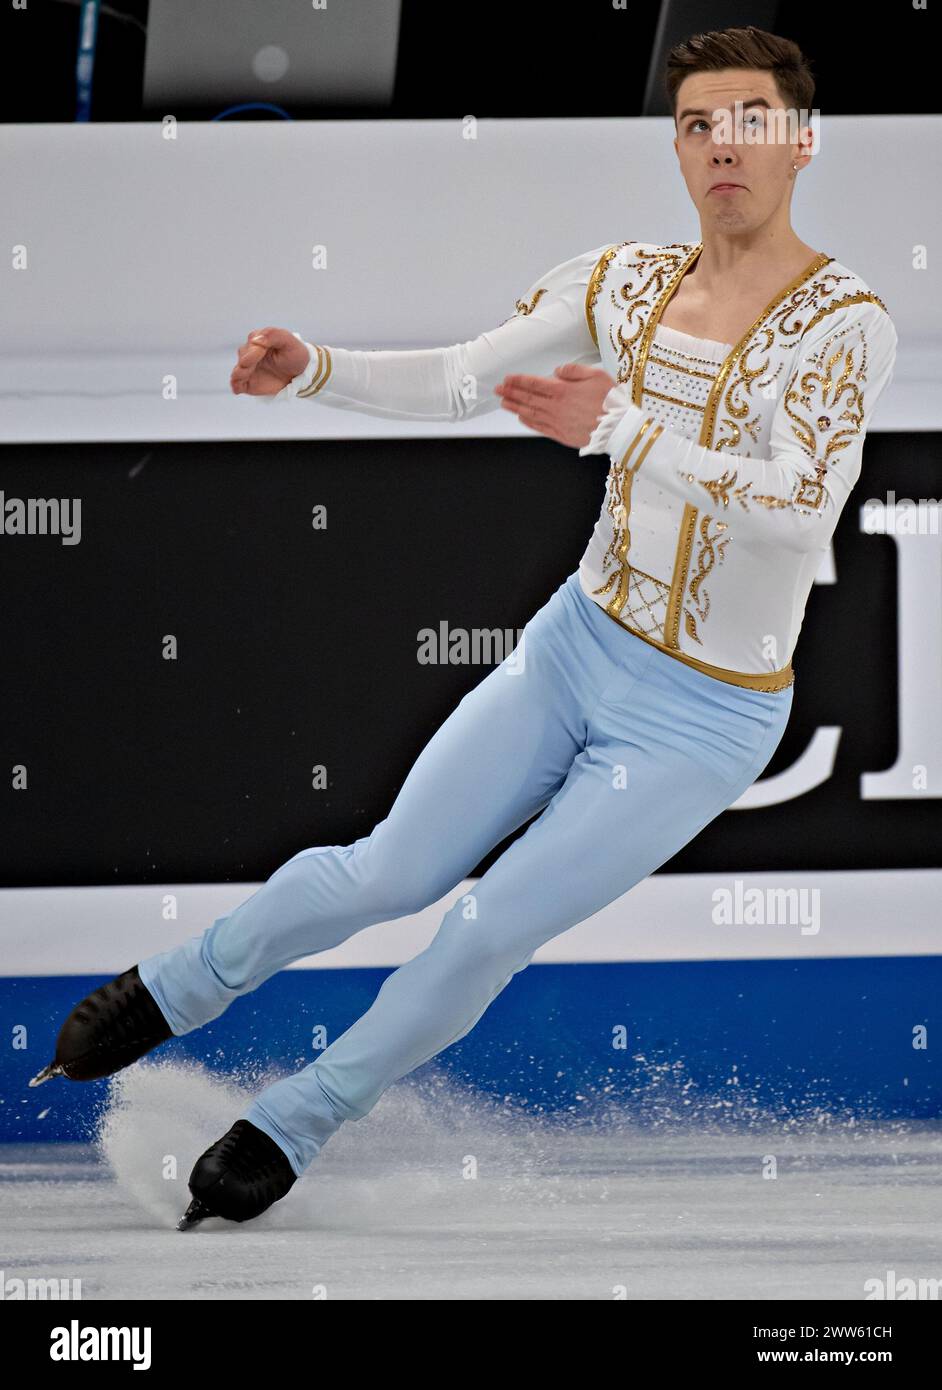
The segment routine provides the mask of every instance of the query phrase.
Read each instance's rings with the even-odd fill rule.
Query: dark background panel
[[[473,114],[481,119],[589,116],[635,117],[644,114],[650,62],[661,8],[657,0],[631,0],[620,10],[609,0],[580,0],[579,6],[534,5],[527,0],[476,0],[473,6],[436,5],[430,0],[403,0],[393,101],[385,106],[287,104],[288,115],[297,119],[441,119]],[[811,61],[817,84],[815,103],[825,114],[922,114],[938,112],[937,58],[939,37],[937,6],[918,9],[906,0],[867,11],[784,0],[772,8],[773,19],[757,18],[754,5],[675,0],[673,7],[685,17],[686,34],[750,22],[796,40]],[[75,117],[75,71],[79,0],[30,0],[25,10],[0,9],[8,77],[0,87],[0,120],[11,122],[72,121]],[[148,0],[115,0],[101,7],[91,113],[93,121],[133,121],[155,118],[142,105]],[[220,114],[219,104],[189,107],[176,103],[177,119],[209,119]],[[270,112],[247,111],[226,119],[282,119]],[[259,0],[230,0],[234,25],[242,4],[258,5]],[[246,98],[234,87],[231,105]]]
[[[5,446],[0,453],[0,489],[9,497],[82,497],[82,542],[64,546],[57,536],[0,535],[0,653],[4,669],[0,729],[0,884],[6,886],[261,880],[302,847],[353,842],[385,816],[417,755],[464,694],[488,675],[491,665],[418,664],[420,628],[512,629],[512,639],[578,563],[601,506],[608,460],[573,460],[572,452],[541,438]],[[937,799],[860,801],[859,775],[893,765],[897,749],[896,549],[893,539],[859,532],[858,505],[893,488],[899,498],[936,495],[936,436],[880,434],[867,440],[863,475],[834,535],[838,583],[813,587],[794,659],[796,686],[791,720],[766,776],[795,762],[822,724],[844,728],[833,777],[791,803],[752,812],[726,811],[665,866],[682,871],[938,866],[942,810]],[[29,791],[12,789],[11,768],[28,766]],[[327,505],[327,530],[311,529],[311,508]],[[178,638],[178,660],[161,659],[165,634]],[[312,788],[312,767],[326,765],[329,787]],[[484,870],[510,838],[477,866]]]

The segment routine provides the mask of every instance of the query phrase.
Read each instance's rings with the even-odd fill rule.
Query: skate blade
[[[48,1065],[29,1081],[28,1086],[33,1087],[40,1085],[56,1076],[65,1074],[62,1065],[54,1061]]]
[[[207,1218],[217,1215],[198,1198],[194,1198],[177,1224],[177,1230],[184,1231],[193,1229],[201,1222]]]

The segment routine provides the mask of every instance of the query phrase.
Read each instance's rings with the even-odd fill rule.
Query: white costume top
[[[877,399],[892,376],[898,337],[885,307],[854,272],[822,254],[776,295],[737,344],[720,344],[659,325],[659,319],[677,287],[702,252],[702,244],[624,243],[590,250],[555,267],[535,281],[506,322],[468,342],[441,348],[399,351],[354,351],[309,344],[309,365],[272,399],[299,397],[390,418],[457,420],[501,407],[493,388],[512,372],[551,376],[555,367],[570,362],[602,367],[615,379],[592,437],[579,454],[607,452],[611,460],[601,512],[578,569],[583,591],[628,631],[709,675],[754,689],[779,690],[794,682],[791,661],[809,593],[843,506],[860,472],[864,437]]]

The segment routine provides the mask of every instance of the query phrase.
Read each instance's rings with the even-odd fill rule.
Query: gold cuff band
[[[318,345],[313,345],[317,354],[317,367],[310,385],[297,392],[298,398],[306,398],[312,396],[321,390],[326,384],[331,374],[331,359],[329,349]]]

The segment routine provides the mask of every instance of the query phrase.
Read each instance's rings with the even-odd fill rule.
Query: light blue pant
[[[364,1117],[388,1086],[464,1036],[540,945],[600,910],[669,859],[745,790],[768,763],[786,727],[795,687],[771,694],[741,688],[701,673],[624,630],[583,593],[574,571],[527,624],[517,649],[467,693],[420,753],[386,818],[354,844],[307,848],[289,860],[248,900],[193,940],[140,962],[140,974],[177,1036],[219,1016],[229,1004],[296,959],[333,947],[367,926],[419,911],[456,887],[495,845],[543,807],[542,813],[478,880],[471,895],[458,895],[428,948],[387,976],[370,1008],[308,1067],[265,1088],[243,1114],[281,1146],[299,1176],[344,1120]]]

